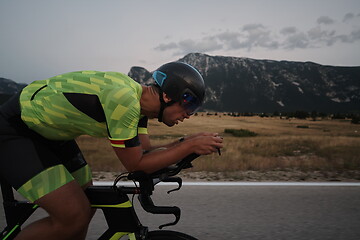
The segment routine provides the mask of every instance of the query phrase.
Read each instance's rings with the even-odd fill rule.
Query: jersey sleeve
[[[138,134],[143,134],[147,135],[148,133],[147,127],[148,123],[148,117],[144,116],[143,115],[139,121],[138,126]]]
[[[138,123],[138,128],[137,132],[138,134],[133,138],[125,140],[118,140],[110,139],[111,145],[114,147],[118,147],[123,148],[139,146],[140,144],[139,134],[143,134],[147,135],[148,133],[147,127],[148,119],[146,116],[142,116]]]
[[[118,89],[107,90],[107,92],[103,94],[101,101],[103,105],[104,111],[106,117],[106,121],[108,133],[108,137],[113,147],[118,147],[122,148],[129,147],[139,146],[140,142],[138,136],[138,125],[140,117],[140,103],[136,93],[132,88],[122,87],[124,88]]]

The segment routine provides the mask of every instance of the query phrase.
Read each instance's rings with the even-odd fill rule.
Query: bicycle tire
[[[157,230],[155,231],[150,231],[147,236],[147,240],[198,240],[198,239],[186,234],[180,232],[165,230]]]

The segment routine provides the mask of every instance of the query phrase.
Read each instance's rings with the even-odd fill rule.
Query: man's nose
[[[185,114],[183,116],[184,118],[189,119],[191,115],[189,114],[185,111]]]

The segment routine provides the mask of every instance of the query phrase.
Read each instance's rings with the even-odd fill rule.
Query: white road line
[[[360,182],[183,182],[184,187],[185,186],[306,186],[310,187],[313,186],[336,187],[345,186],[360,187]],[[112,185],[113,183],[114,182],[104,181],[98,181],[93,183],[95,184],[93,185]],[[131,182],[120,182],[119,185],[124,185],[128,186],[131,185],[135,185]],[[157,185],[178,185],[175,183],[160,183]]]

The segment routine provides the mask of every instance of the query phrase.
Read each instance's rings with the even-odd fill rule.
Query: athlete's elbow
[[[127,162],[122,161],[124,166],[128,172],[132,172],[141,171],[146,173],[150,173],[152,172],[146,164],[146,160],[145,162],[142,156],[141,158],[137,159],[133,159],[133,161],[125,161]]]

